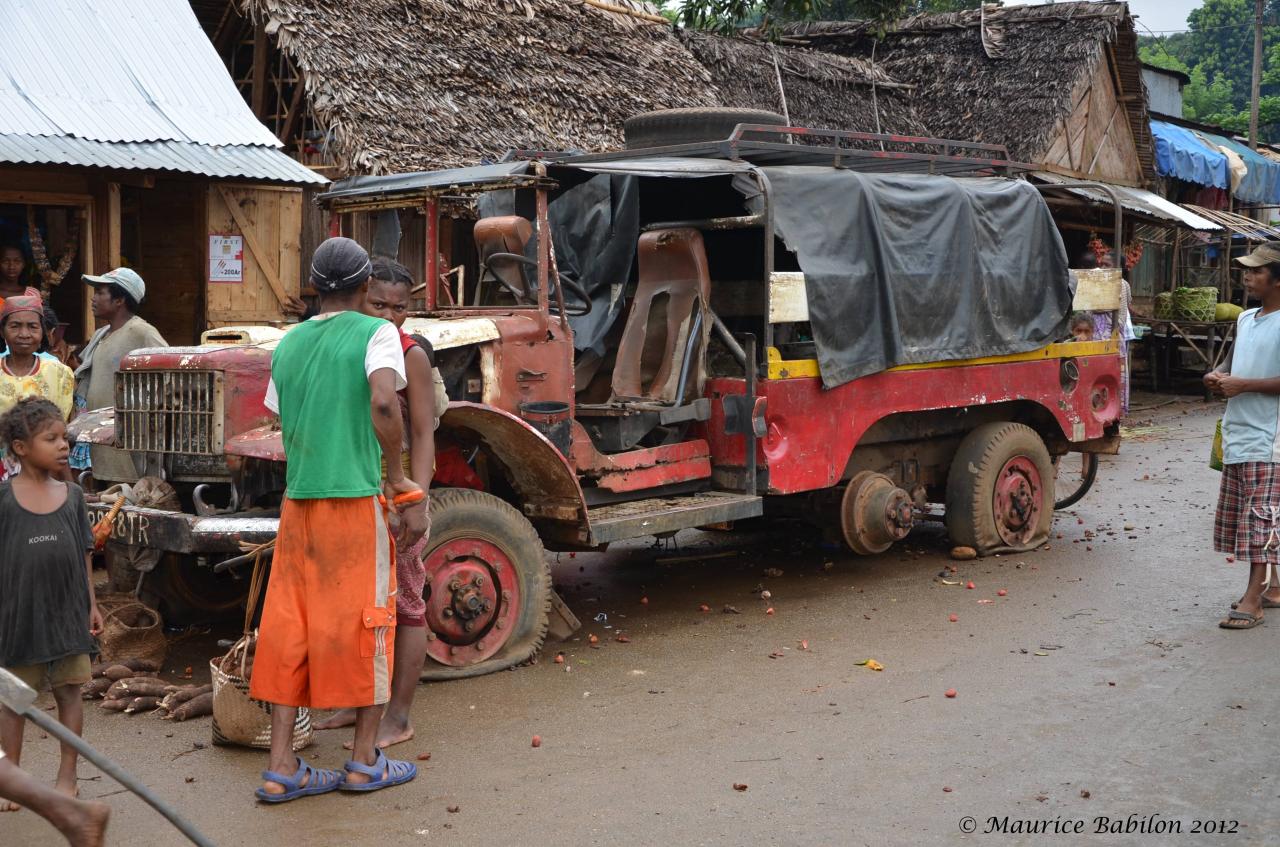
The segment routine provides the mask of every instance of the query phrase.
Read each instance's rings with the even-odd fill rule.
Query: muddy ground
[[[468,681],[422,686],[416,706],[417,739],[393,749],[406,759],[430,752],[415,783],[369,796],[326,796],[266,809],[251,798],[265,754],[209,747],[208,720],[179,724],[88,709],[86,736],[186,812],[218,845],[760,844],[817,845],[1036,844],[1051,837],[985,832],[992,817],[1020,821],[1085,821],[1082,834],[1051,838],[1063,844],[1280,844],[1280,705],[1280,619],[1250,632],[1223,632],[1215,623],[1244,585],[1246,569],[1209,550],[1218,475],[1205,464],[1217,407],[1182,401],[1137,413],[1121,456],[1105,458],[1095,489],[1076,509],[1058,516],[1051,544],[1039,552],[960,564],[956,586],[938,579],[948,562],[946,538],[937,526],[925,527],[885,555],[862,560],[823,544],[810,529],[783,525],[756,535],[681,533],[678,550],[639,545],[557,560],[555,579],[586,626],[577,639],[549,647],[538,665]],[[86,765],[81,792],[113,804],[110,844],[183,844],[153,812]],[[51,830],[28,812],[0,819],[2,844],[57,843]],[[1095,834],[1098,817],[1124,824],[1180,821],[1182,835]],[[29,729],[25,766],[52,779],[56,749]],[[306,753],[317,764],[340,766],[344,733],[330,732]],[[1226,821],[1227,835],[1192,834],[1196,821]],[[183,644],[176,658],[211,653],[207,640]],[[721,557],[663,565],[661,558],[696,554]],[[884,664],[879,673],[857,664],[868,658]],[[969,815],[979,832],[964,835]]]

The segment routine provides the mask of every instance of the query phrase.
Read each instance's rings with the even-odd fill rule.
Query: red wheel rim
[[[427,652],[432,659],[447,666],[467,666],[494,656],[510,638],[519,614],[521,600],[518,577],[510,558],[499,546],[483,538],[464,537],[451,539],[430,551],[425,560],[427,582],[424,594],[426,605],[426,623],[429,630]]]
[[[1019,546],[1028,542],[1034,535],[1039,524],[1042,508],[1043,485],[1039,471],[1034,462],[1026,456],[1015,456],[1007,461],[1002,468],[996,481],[994,501],[997,531],[1004,542],[1011,546]]]

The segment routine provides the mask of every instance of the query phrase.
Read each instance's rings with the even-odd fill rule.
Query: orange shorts
[[[388,702],[393,659],[396,577],[394,545],[376,497],[339,499],[284,500],[251,678],[251,697],[270,703],[326,709],[378,705]]]

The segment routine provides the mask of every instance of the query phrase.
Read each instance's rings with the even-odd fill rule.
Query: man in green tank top
[[[405,385],[404,356],[394,324],[361,314],[371,268],[368,253],[351,239],[331,238],[318,247],[311,267],[311,283],[320,294],[320,314],[291,330],[276,347],[265,405],[279,414],[287,462],[285,494],[251,681],[251,696],[273,704],[270,765],[256,794],[262,802],[277,803],[334,790],[366,792],[407,782],[417,774],[414,763],[389,760],[374,744],[382,708],[389,698],[396,616],[394,550],[384,511],[398,496],[422,493],[418,485],[404,476],[401,463],[402,423],[396,391]],[[298,707],[357,709],[353,753],[342,772],[311,767],[293,754],[291,743]],[[387,481],[382,484],[381,459],[386,457]]]

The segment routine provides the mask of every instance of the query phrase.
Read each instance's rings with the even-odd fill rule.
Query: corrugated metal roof
[[[268,147],[235,145],[216,147],[180,141],[126,142],[113,143],[83,140],[77,138],[16,135],[0,135],[0,161],[21,164],[56,164],[131,170],[169,171],[221,178],[240,178],[306,184],[326,184],[329,180],[279,151]]]
[[[5,19],[0,31],[0,132],[7,161],[174,170],[216,176],[232,176],[300,182],[324,182],[279,151],[281,143],[249,110],[186,0],[4,0]]]
[[[1212,231],[1221,229],[1218,223],[1192,211],[1193,207],[1181,206],[1143,189],[1114,185],[1112,187],[1124,208],[1147,216],[1181,224],[1191,229]],[[1044,182],[1065,186],[1072,193],[1104,205],[1109,205],[1113,202],[1110,194],[1102,189],[1086,186],[1072,187],[1074,181],[1049,172],[1036,171],[1031,175]]]

